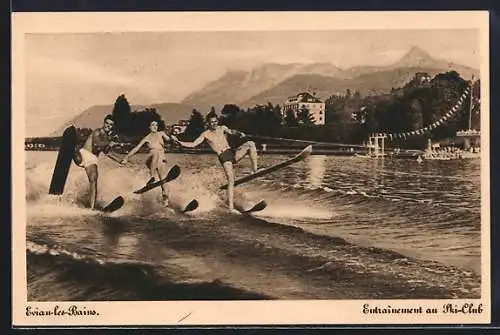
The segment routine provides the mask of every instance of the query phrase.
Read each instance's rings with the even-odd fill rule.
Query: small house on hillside
[[[421,83],[426,83],[430,82],[432,78],[428,73],[424,72],[417,72],[415,75],[414,79],[418,82]]]

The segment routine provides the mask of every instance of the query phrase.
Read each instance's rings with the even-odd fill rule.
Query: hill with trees
[[[251,135],[337,143],[363,144],[371,133],[393,133],[410,132],[427,127],[427,131],[408,138],[393,140],[388,145],[410,148],[423,148],[429,138],[434,141],[454,137],[457,130],[468,129],[470,121],[473,129],[480,129],[479,107],[480,97],[480,83],[478,79],[472,84],[473,99],[471,120],[469,120],[470,96],[468,95],[455,113],[446,118],[447,122],[440,122],[440,127],[428,127],[444,116],[457,102],[471,82],[466,80],[456,70],[432,75],[428,73],[418,72],[404,84],[397,87],[392,87],[389,92],[376,94],[361,90],[359,86],[346,87],[344,92],[338,93],[339,84],[342,80],[329,77],[320,77],[323,83],[322,90],[327,97],[325,101],[325,125],[315,125],[313,117],[305,107],[295,112],[283,113],[281,104],[268,101],[264,104],[256,104],[251,107],[243,107],[228,100],[219,111],[213,105],[207,115],[219,115],[221,123]],[[185,131],[179,136],[185,140],[194,140],[205,128],[205,114],[201,111],[186,105],[172,104],[162,104],[136,109],[137,106],[131,106],[124,95],[120,95],[112,106],[95,106],[73,120],[83,137],[93,129],[101,126],[105,115],[111,113],[115,118],[117,130],[122,136],[130,141],[134,141],[148,132],[149,125],[152,120],[160,121],[162,128],[166,123],[173,124],[189,119]],[[310,75],[299,75],[287,80],[292,88],[297,89],[292,83],[300,84],[298,78],[306,78]],[[239,139],[231,139],[235,145]]]
[[[220,111],[221,123],[249,134],[264,136],[327,142],[338,142],[354,144],[360,144],[367,140],[369,134],[378,132],[383,133],[399,133],[420,129],[442,118],[458,100],[470,83],[463,78],[455,71],[436,74],[433,78],[428,73],[417,73],[405,84],[400,87],[391,89],[389,93],[374,95],[365,95],[357,90],[353,93],[348,87],[343,94],[336,93],[329,95],[325,102],[325,125],[321,126],[314,125],[307,110],[300,110],[296,115],[290,112],[286,114],[282,113],[280,105],[271,102],[245,109],[235,104],[225,104]],[[438,140],[455,136],[456,130],[469,128],[469,116],[470,94],[465,100],[458,111],[443,124],[425,133],[405,140],[393,141],[392,144],[402,147],[422,148],[426,145],[427,139]],[[472,128],[480,129],[479,106],[480,81],[475,81],[473,85],[474,100],[472,118]],[[202,114],[197,111],[196,116],[198,126],[183,135],[193,139],[204,129],[200,127]]]

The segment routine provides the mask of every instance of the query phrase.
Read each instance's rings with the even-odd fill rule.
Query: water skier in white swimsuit
[[[82,146],[76,149],[73,160],[77,166],[85,169],[90,185],[90,208],[95,209],[97,194],[98,168],[97,165],[98,157],[101,152],[106,153],[117,143],[113,141],[118,139],[117,135],[114,132],[114,120],[112,115],[106,115],[103,122],[103,127],[94,130],[88,137]]]

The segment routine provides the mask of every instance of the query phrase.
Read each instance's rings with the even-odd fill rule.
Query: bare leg
[[[158,152],[152,152],[148,158],[146,162],[146,166],[150,169],[150,174],[152,178],[155,178],[155,172],[161,181],[163,179],[167,176],[163,172],[162,168],[165,161],[163,155]],[[168,205],[168,193],[169,195],[168,187],[164,184],[160,185],[162,192],[162,198],[165,205]]]
[[[234,175],[233,166],[232,162],[228,161],[223,163],[223,166],[226,177],[228,181],[227,193],[229,210],[233,210],[234,208]]]
[[[157,168],[156,170],[158,174],[159,180],[165,179],[166,175],[163,169],[164,166],[162,157],[158,157],[157,162]],[[169,190],[167,185],[165,183],[160,186],[162,190],[162,197],[164,204],[164,205],[168,205],[168,200]]]
[[[168,198],[169,192],[168,186],[166,184],[162,184],[161,187],[162,191],[162,195],[164,202],[168,202]],[[161,169],[158,169],[158,173],[160,180],[166,177],[167,176],[163,176],[165,175],[160,174]]]
[[[251,141],[248,141],[243,144],[236,150],[235,157],[236,162],[240,161],[243,158],[248,154],[250,158],[252,165],[252,170],[254,173],[257,172],[258,168],[258,157],[255,142]]]
[[[151,155],[150,170],[150,174],[154,179],[155,173],[158,169],[159,154],[157,153],[152,153]]]
[[[97,166],[98,165],[95,164],[88,166],[85,169],[85,170],[87,174],[90,185],[90,208],[95,210],[95,206],[97,197],[97,189],[98,171]]]

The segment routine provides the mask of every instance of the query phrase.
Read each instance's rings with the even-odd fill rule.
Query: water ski
[[[77,141],[77,136],[76,129],[73,125],[66,128],[63,133],[61,143],[59,150],[51,181],[49,190],[49,194],[54,195],[60,195],[63,193],[65,185],[71,164],[74,154]]]
[[[147,185],[138,190],[134,191],[135,194],[141,194],[146,192],[152,189],[162,185],[175,179],[179,176],[181,171],[179,166],[175,165],[169,170],[169,171],[166,178],[165,178],[161,180]]]
[[[112,153],[107,153],[106,156],[112,160],[120,164],[121,164],[121,160],[113,155]]]
[[[302,160],[310,155],[312,151],[312,146],[310,145],[305,148],[297,155],[287,160],[271,166],[260,170],[255,173],[250,174],[237,179],[235,181],[234,185],[236,186],[241,184],[252,180],[275,171],[282,168],[286,167]],[[220,190],[227,189],[228,185],[226,184],[220,187]]]
[[[265,200],[262,200],[260,201],[250,208],[245,210],[239,209],[237,210],[244,214],[247,214],[264,210],[267,206],[267,204]]]
[[[194,199],[186,205],[182,211],[182,213],[184,213],[192,211],[198,208],[199,204],[197,200],[195,199]]]
[[[103,208],[102,207],[102,212],[110,213],[115,211],[122,207],[124,204],[124,198],[121,196],[116,197],[116,198]]]

